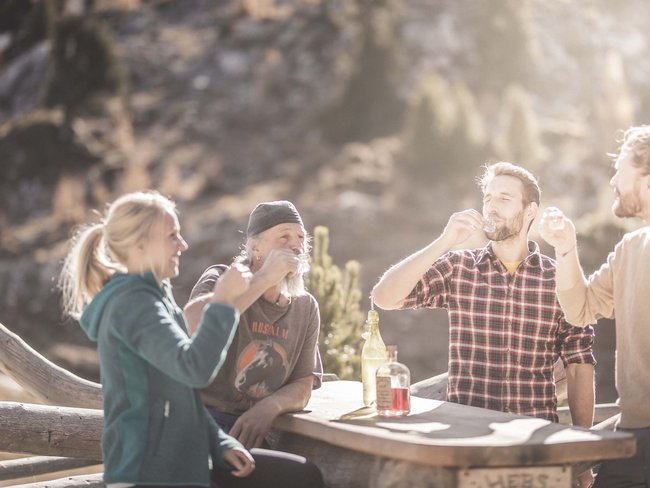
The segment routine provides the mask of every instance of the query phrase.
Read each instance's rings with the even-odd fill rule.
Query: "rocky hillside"
[[[338,265],[355,258],[362,266],[361,285],[366,295],[384,268],[438,236],[451,212],[481,203],[473,181],[484,162],[505,159],[523,164],[541,176],[545,203],[560,205],[578,221],[586,265],[593,271],[625,230],[608,215],[610,164],[606,153],[615,151],[617,130],[646,121],[650,105],[648,33],[642,22],[650,7],[644,0],[621,2],[590,0],[578,6],[564,0],[450,1],[430,0],[147,0],[92,1],[6,0],[0,10],[0,321],[52,358],[89,376],[96,376],[94,351],[75,324],[61,319],[55,282],[69,230],[122,192],[154,187],[178,201],[184,234],[190,245],[174,290],[181,304],[206,264],[230,260],[237,252],[248,212],[260,200],[287,198],[297,203],[308,226],[325,225],[331,229],[331,253]],[[446,370],[446,314],[439,311],[382,313],[382,329],[387,342],[397,343],[416,380]],[[613,401],[613,327],[603,323],[597,338],[599,401]]]

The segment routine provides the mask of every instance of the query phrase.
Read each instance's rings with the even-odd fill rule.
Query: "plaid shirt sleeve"
[[[583,328],[573,326],[567,322],[563,312],[560,317],[559,328],[559,353],[565,367],[569,364],[591,364],[595,365],[596,361],[593,354],[594,331],[593,327],[589,325]]]
[[[447,308],[450,292],[450,279],[454,269],[455,254],[450,252],[437,259],[417,283],[412,291],[405,299],[402,305],[401,309],[440,308]]]

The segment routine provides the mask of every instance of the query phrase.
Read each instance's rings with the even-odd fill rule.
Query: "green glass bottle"
[[[374,302],[371,296],[371,308],[368,312],[366,324],[367,328],[365,335],[366,341],[362,349],[361,356],[361,361],[363,392],[363,402],[365,406],[374,406],[376,403],[376,372],[379,367],[386,362],[388,357],[386,347],[382,339],[379,329],[379,316],[377,312],[374,308]]]

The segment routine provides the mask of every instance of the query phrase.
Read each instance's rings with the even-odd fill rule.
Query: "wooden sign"
[[[458,488],[571,488],[571,469],[562,467],[535,467],[533,468],[491,468],[458,470]]]

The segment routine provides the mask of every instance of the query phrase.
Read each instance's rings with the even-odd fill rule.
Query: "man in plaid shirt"
[[[483,192],[483,213],[470,209],[453,214],[441,235],[430,244],[390,268],[372,291],[375,302],[382,309],[446,308],[449,314],[450,332],[447,399],[452,402],[532,416],[557,422],[554,364],[560,357],[565,365],[570,409],[574,425],[590,427],[593,421],[594,389],[593,327],[574,327],[567,323],[555,294],[555,261],[541,254],[537,243],[528,240],[528,233],[539,206],[540,192],[536,178],[524,168],[501,161],[488,167],[479,182]],[[482,228],[490,242],[483,249],[453,250]]]

